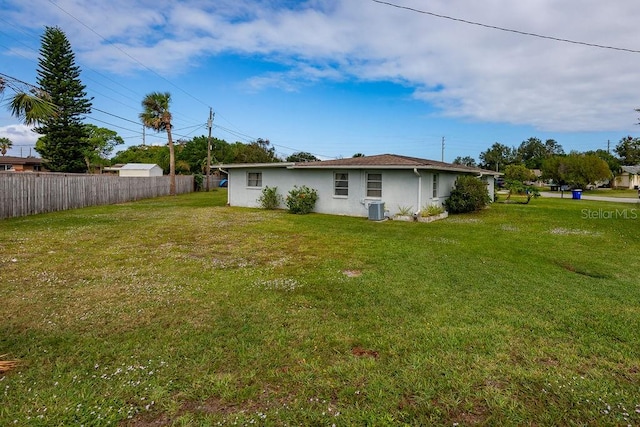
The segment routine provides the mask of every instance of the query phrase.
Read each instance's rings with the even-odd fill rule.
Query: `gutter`
[[[414,173],[418,178],[418,205],[416,213],[419,213],[422,205],[422,197],[421,199],[422,191],[422,177],[420,173],[418,172],[417,168],[412,169]]]
[[[229,173],[228,171],[223,169],[220,167],[218,167],[218,170],[226,174],[227,176],[227,206],[230,206],[230,199],[231,189],[229,177]]]

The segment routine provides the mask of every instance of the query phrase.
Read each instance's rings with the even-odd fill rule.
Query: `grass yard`
[[[638,198],[638,190],[628,189],[595,189],[591,190],[585,190],[584,193],[586,195],[598,196],[607,197],[630,198]]]
[[[454,216],[429,224],[318,215],[295,216],[285,212],[225,207],[226,193],[222,190],[0,221],[0,354],[4,360],[18,360],[20,365],[0,375],[0,425],[35,426],[293,425],[341,426],[362,425],[640,425],[640,206],[562,199],[537,199],[526,205],[497,204],[479,214]]]

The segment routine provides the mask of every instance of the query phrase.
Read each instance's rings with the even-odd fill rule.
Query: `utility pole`
[[[142,138],[142,146],[145,146],[146,133],[146,129],[144,125],[143,127]]]
[[[211,106],[210,109],[209,118],[207,123],[208,125],[208,132],[207,151],[207,155],[206,178],[206,191],[209,192],[210,190],[210,179],[211,157],[211,134],[212,132],[213,114]]]
[[[445,138],[443,135],[442,139],[441,156],[441,161],[444,162],[444,158],[445,142]]]
[[[608,140],[607,145],[607,152],[610,153],[610,140]]]

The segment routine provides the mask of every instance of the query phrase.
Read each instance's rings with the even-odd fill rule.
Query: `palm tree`
[[[143,99],[142,104],[144,111],[138,115],[144,126],[158,132],[165,131],[168,137],[170,172],[170,195],[176,195],[175,168],[175,153],[171,130],[172,126],[171,122],[172,118],[169,108],[171,95],[167,92],[163,93],[157,92],[152,92]]]
[[[1,95],[8,86],[16,94],[6,103],[13,116],[20,119],[27,125],[34,125],[57,115],[57,106],[51,102],[49,94],[38,88],[4,74],[0,74],[0,93]],[[29,92],[23,89],[24,86],[29,86]]]
[[[7,152],[11,147],[12,149],[12,141],[8,138],[4,137],[0,137],[0,153],[4,156],[5,156]]]

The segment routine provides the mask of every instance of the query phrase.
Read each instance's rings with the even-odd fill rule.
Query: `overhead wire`
[[[428,15],[435,17],[486,28],[500,31],[513,33],[526,36],[550,40],[558,42],[580,45],[602,49],[606,49],[634,53],[640,53],[640,50],[612,46],[574,40],[541,34],[503,27],[477,22],[436,13],[415,8],[401,5],[381,0],[371,0],[372,2],[393,7],[398,9],[402,9],[417,13]]]
[[[60,6],[52,0],[49,0],[49,2],[64,13],[66,14],[110,45],[147,70],[193,99],[207,107],[210,107],[207,103],[196,97],[183,89],[140,61],[121,48],[111,42],[91,27]]]

